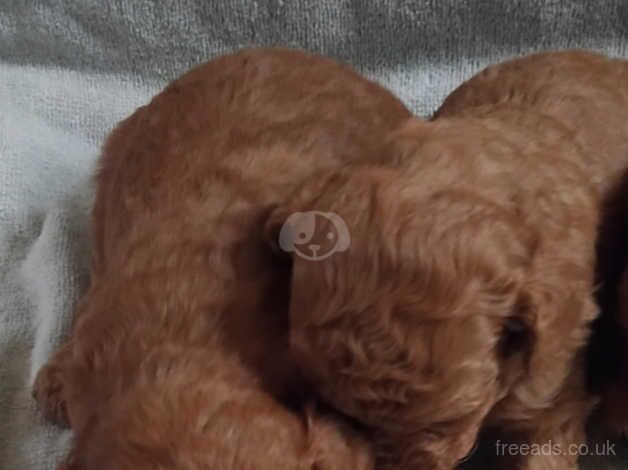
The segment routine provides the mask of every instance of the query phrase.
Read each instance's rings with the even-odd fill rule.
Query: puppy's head
[[[73,449],[65,465],[68,470],[175,470],[284,469],[289,470],[339,469],[372,470],[373,459],[367,444],[352,428],[330,417],[315,414],[302,416],[284,407],[268,395],[242,367],[223,357],[208,357],[204,349],[195,354],[187,350],[166,346],[148,357],[135,379],[135,385],[118,395],[114,394],[104,408],[98,411],[82,430],[78,430]]]
[[[267,221],[267,236],[279,251],[292,259],[291,340],[298,362],[327,401],[371,428],[378,441],[380,458],[400,468],[411,468],[412,464],[434,469],[451,468],[473,449],[480,426],[491,409],[526,371],[535,342],[535,306],[525,287],[526,271],[534,244],[519,220],[500,207],[471,193],[456,190],[430,191],[399,171],[378,167],[360,167],[317,177],[304,186],[286,207],[277,208]],[[330,233],[337,233],[338,224],[345,230],[344,244],[328,256],[315,258],[297,248],[303,239],[308,245],[323,246]],[[325,214],[316,219],[302,214]]]

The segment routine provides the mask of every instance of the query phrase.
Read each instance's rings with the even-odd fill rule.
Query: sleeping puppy
[[[75,433],[74,447],[62,468],[82,470],[203,469],[372,469],[368,445],[332,415],[300,411],[300,379],[288,347],[288,284],[285,266],[277,262],[263,240],[263,224],[271,207],[280,203],[315,171],[357,161],[378,162],[384,135],[409,117],[407,109],[389,92],[335,62],[301,52],[276,49],[253,49],[218,58],[182,76],[116,128],[103,148],[93,218],[92,285],[80,303],[71,338],[37,375],[33,392],[44,414],[58,423],[69,424]]]
[[[598,308],[593,299],[595,250],[600,204],[628,162],[628,64],[583,51],[537,54],[490,67],[453,91],[430,122],[415,120],[391,135],[389,150],[398,168],[380,165],[320,173],[270,216],[266,229],[270,238],[292,238],[294,247],[305,237],[310,245],[322,246],[335,224],[325,217],[313,230],[291,214],[312,211],[334,214],[348,227],[350,246],[315,262],[292,250],[291,346],[303,371],[328,402],[367,426],[375,442],[379,469],[451,470],[472,451],[481,428],[495,427],[502,431],[504,444],[556,444],[563,452],[548,455],[523,454],[495,461],[508,469],[577,469],[577,456],[570,445],[584,442],[584,423],[595,402],[585,390],[583,349]]]

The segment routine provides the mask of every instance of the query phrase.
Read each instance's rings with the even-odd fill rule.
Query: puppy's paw
[[[59,426],[64,427],[69,427],[69,421],[67,409],[67,403],[63,393],[64,389],[60,368],[53,362],[47,364],[41,368],[37,375],[33,385],[32,394],[45,418]]]

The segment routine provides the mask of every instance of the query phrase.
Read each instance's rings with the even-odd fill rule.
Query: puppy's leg
[[[33,385],[32,394],[45,418],[62,427],[69,427],[69,423],[68,402],[64,392],[67,391],[64,385],[68,372],[72,355],[72,343],[69,342],[56,352],[52,357],[38,372]]]

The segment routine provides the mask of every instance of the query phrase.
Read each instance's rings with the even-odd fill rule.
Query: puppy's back
[[[319,166],[344,162],[380,159],[385,156],[378,149],[386,133],[411,115],[402,103],[385,89],[359,75],[349,68],[322,57],[291,49],[247,49],[209,62],[194,69],[172,83],[149,103],[120,124],[107,140],[101,160],[93,225],[96,272],[114,246],[107,246],[125,237],[137,219],[181,205],[186,200],[212,198],[224,206],[243,198],[260,206],[271,203]],[[221,189],[212,194],[212,185]]]

